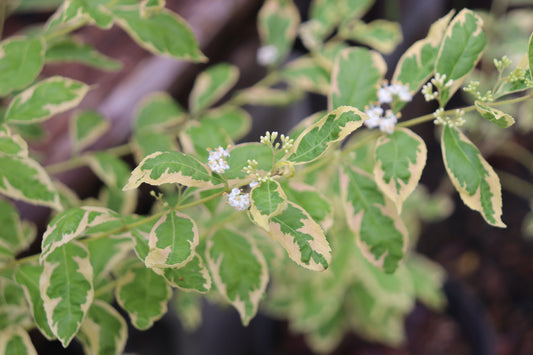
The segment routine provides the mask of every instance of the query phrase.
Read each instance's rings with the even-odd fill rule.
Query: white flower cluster
[[[385,85],[379,89],[377,93],[378,101],[382,104],[386,103],[388,104],[393,102],[394,96],[397,96],[400,101],[406,102],[410,102],[412,99],[412,95],[411,95],[407,86],[399,84],[393,84],[391,85]]]
[[[281,142],[281,149],[280,147],[280,143],[274,143],[276,139],[278,136],[278,132],[275,131],[271,133],[267,131],[264,136],[260,136],[260,143],[267,145],[273,146],[274,149],[280,149],[284,151],[286,154],[292,147],[294,142],[295,141],[288,136],[283,135],[285,134],[281,134],[280,138]]]
[[[266,45],[268,46],[263,46],[258,49],[256,57],[258,64],[262,66],[267,66],[275,63],[278,58],[279,54],[277,47],[273,45]]]
[[[238,188],[233,188],[230,194],[227,195],[228,199],[228,204],[234,208],[239,211],[243,211],[247,209],[250,205],[250,197],[248,193],[242,193],[240,189]]]
[[[364,125],[368,128],[374,128],[379,127],[380,130],[389,134],[392,134],[395,126],[397,122],[397,116],[393,114],[392,110],[387,110],[384,112],[383,108],[379,106],[369,106],[371,107],[364,112],[369,116],[368,120],[364,121]]]
[[[227,149],[225,149],[220,146],[214,150],[208,149],[209,153],[208,164],[211,170],[220,174],[224,173],[225,170],[229,169],[229,166],[225,158],[229,157],[230,155]]]
[[[433,114],[434,118],[435,116],[434,124],[439,125],[446,125],[454,127],[459,127],[465,124],[464,114],[464,110],[460,109],[456,109],[455,112],[450,113],[449,111],[447,112],[442,108],[438,108]]]
[[[440,98],[440,91],[449,88],[453,85],[454,81],[453,79],[446,81],[446,74],[436,73],[434,77],[431,81],[424,85],[421,91],[424,96],[425,100],[429,102],[429,101]],[[435,87],[437,91],[433,91],[433,87]]]

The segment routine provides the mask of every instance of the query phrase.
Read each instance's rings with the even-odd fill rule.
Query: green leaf
[[[142,0],[141,3],[140,9],[140,13],[141,17],[145,18],[151,16],[160,12],[165,6],[166,0]]]
[[[83,111],[79,111],[74,114],[70,126],[70,135],[74,151],[79,152],[97,141],[110,127],[110,123],[96,111],[90,110]]]
[[[29,157],[10,155],[5,155],[0,152],[0,193],[12,198],[37,205],[44,206],[59,210],[61,207],[58,194],[50,178],[42,166],[37,162]]]
[[[390,54],[402,41],[402,31],[399,23],[385,20],[378,19],[373,21],[368,24],[362,21],[356,21],[348,22],[345,26],[341,25],[339,32],[341,37],[348,40],[353,40],[367,45],[385,54]]]
[[[163,131],[171,127],[182,123],[185,119],[186,114],[182,107],[166,92],[154,92],[144,97],[138,106],[137,109],[135,125],[135,130],[137,134],[142,134],[146,130]]]
[[[125,7],[113,10],[115,17],[115,22],[137,42],[142,47],[155,54],[169,56],[180,59],[197,62],[204,62],[208,59],[201,53],[194,35],[186,22],[178,14],[174,13],[167,9],[163,9],[158,13],[146,18],[141,17],[139,9],[132,7]]]
[[[97,68],[112,71],[119,71],[122,67],[122,63],[101,53],[88,43],[84,43],[72,37],[70,38],[64,38],[59,41],[55,42],[46,50],[45,61],[48,63],[52,63],[75,62],[80,63]]]
[[[475,101],[475,107],[478,112],[483,118],[487,119],[492,122],[498,126],[503,128],[507,128],[514,124],[515,122],[514,118],[508,114],[504,113],[504,112],[497,109],[491,107],[484,103],[479,101]]]
[[[207,269],[202,259],[198,254],[194,253],[192,259],[186,264],[179,268],[153,269],[155,271],[163,276],[170,286],[179,288],[180,289],[188,291],[193,291],[201,293],[205,293],[211,289],[211,278]]]
[[[381,191],[392,200],[396,207],[398,213],[400,213],[404,202],[417,186],[426,162],[427,150],[424,142],[420,137],[410,130],[405,128],[396,128],[392,134],[383,135],[378,138],[375,148],[375,162],[373,173],[376,182]]]
[[[239,75],[239,71],[237,67],[226,63],[221,63],[210,67],[198,75],[192,89],[189,99],[189,107],[192,114],[197,114],[215,103],[221,98],[234,86],[238,79]]]
[[[123,353],[126,344],[127,336],[127,324],[120,314],[110,305],[100,300],[95,300],[91,306],[76,338],[82,343],[85,354],[96,355],[110,355],[114,354],[119,355]]]
[[[322,228],[326,231],[333,223],[333,209],[326,197],[316,188],[301,182],[297,182],[293,180],[289,180],[288,184],[282,184],[283,189],[287,196],[288,200],[293,202],[302,207],[311,217],[315,221],[321,224]]]
[[[440,265],[421,255],[412,253],[406,260],[405,266],[410,275],[417,298],[421,300],[425,305],[440,312],[446,304],[446,297],[443,290],[443,286],[446,276],[445,270]]]
[[[362,110],[371,103],[377,101],[377,92],[376,88],[383,77],[387,69],[386,64],[381,55],[377,52],[360,47],[348,48],[340,52],[335,61],[332,72],[332,86],[328,100],[328,108],[333,109],[343,105],[352,106]]]
[[[55,217],[48,225],[46,230],[43,235],[41,248],[42,250],[40,260],[42,261],[47,258],[49,254],[59,247],[68,243],[74,239],[83,236],[89,228],[96,226],[104,227],[106,222],[121,222],[117,219],[117,215],[108,209],[97,207],[77,207],[65,211]]]
[[[12,327],[4,331],[0,332],[0,353],[8,355],[38,355],[38,354],[31,341],[29,334],[21,327]]]
[[[7,126],[4,126],[5,130],[0,131],[0,152],[9,155],[19,155],[24,157],[28,157],[28,146],[25,140],[20,136],[16,134],[11,133]]]
[[[120,274],[124,281],[117,287],[115,292],[118,303],[129,315],[133,326],[142,330],[150,328],[154,322],[161,318],[167,311],[167,302],[171,298],[172,294],[170,287],[164,278],[142,264],[134,264]]]
[[[408,48],[400,58],[396,66],[391,82],[396,83],[400,83],[409,87],[410,94],[415,94],[422,86],[434,73],[435,64],[437,57],[445,31],[455,11],[453,9],[445,16],[441,18],[432,24],[426,37],[416,42]]]
[[[529,37],[528,48],[529,69],[530,73],[533,72],[533,34]]]
[[[32,238],[28,239],[28,236],[24,233],[23,226],[21,223],[18,212],[14,205],[8,201],[0,198],[0,226],[2,226],[0,230],[0,245],[6,248],[14,254],[26,249],[32,243]]]
[[[230,156],[226,159],[230,168],[225,173],[227,179],[231,181],[232,184],[239,185],[243,183],[251,182],[249,176],[241,170],[248,165],[248,160],[254,159],[258,162],[257,171],[261,173],[265,173],[271,171],[274,161],[273,151],[271,147],[260,143],[243,143],[229,148]]]
[[[179,319],[182,326],[187,332],[191,333],[198,329],[202,322],[201,298],[197,293],[187,292],[176,292],[173,301],[173,308],[178,316]]]
[[[9,278],[4,276],[0,277],[0,298],[2,301],[0,304],[0,332],[10,328],[10,327],[17,326],[27,327],[31,324],[30,313],[24,298],[24,293],[22,287],[12,280],[12,276],[9,274]],[[11,274],[11,270],[7,272]]]
[[[87,245],[90,255],[90,262],[93,268],[94,280],[97,282],[107,277],[113,268],[126,257],[126,256],[133,248],[132,238],[128,235],[113,235],[102,238],[90,239]]]
[[[356,108],[346,106],[342,106],[330,112],[314,124],[304,130],[295,141],[293,146],[286,155],[285,159],[298,164],[308,163],[317,159],[324,154],[329,147],[335,143],[340,141],[357,129],[362,125],[363,121],[367,119],[367,115]]]
[[[505,227],[505,225],[501,220],[502,209],[501,190],[501,186],[497,175],[475,146],[459,129],[447,125],[443,128],[441,140],[441,147],[444,161],[447,172],[454,186],[459,193],[464,203],[473,210],[480,212],[484,219],[491,225],[499,227]]]
[[[127,182],[130,175],[129,165],[119,158],[107,152],[95,152],[88,156],[87,158],[89,166],[94,173],[109,187],[123,187]]]
[[[184,152],[187,153],[193,154],[203,161],[208,161],[209,151],[206,149],[220,146],[225,147],[231,145],[232,141],[224,129],[212,121],[202,121],[190,120],[181,132],[179,136],[180,142]]]
[[[238,107],[230,105],[225,105],[218,108],[210,110],[204,113],[199,119],[202,123],[208,123],[216,126],[224,130],[229,137],[234,141],[236,141],[244,137],[250,131],[251,125],[251,116],[244,110]]]
[[[28,38],[24,37],[14,37],[0,42],[0,96],[4,96],[14,91],[22,89],[26,87],[33,82],[40,72],[43,66],[46,46],[44,39],[41,37]]]
[[[194,250],[199,242],[198,230],[195,223],[189,216],[177,211],[169,211],[160,217],[151,230],[149,237],[149,252],[145,260],[146,267],[169,268],[179,268],[191,261],[194,256]]]
[[[39,330],[49,341],[55,338],[54,334],[50,328],[46,315],[44,307],[44,303],[40,293],[39,280],[43,271],[44,267],[40,265],[32,264],[20,264],[15,272],[14,279],[23,288],[26,301],[30,304],[31,313]]]
[[[245,104],[259,106],[286,106],[302,98],[304,93],[298,89],[291,88],[287,90],[279,89],[275,89],[259,86],[254,86],[240,91],[234,96],[233,102],[241,106]]]
[[[103,29],[110,29],[113,23],[113,15],[106,6],[111,0],[66,0],[48,21],[46,28],[47,32],[52,33],[58,30],[58,27],[68,27],[69,24],[79,21],[86,21]]]
[[[297,8],[294,4],[292,0],[266,0],[258,13],[258,29],[262,44],[265,46],[273,46],[276,50],[275,57],[271,64],[279,64],[288,54],[295,39],[300,21],[299,13]]]
[[[89,90],[89,86],[81,82],[67,78],[58,76],[54,76],[43,80],[34,85],[15,96],[10,103],[5,114],[4,121],[10,123],[31,123],[43,121],[54,115],[68,110],[77,106]]]
[[[345,213],[349,227],[355,235],[358,246],[365,258],[388,274],[394,272],[404,257],[407,249],[408,240],[407,231],[403,222],[395,209],[388,205],[387,201],[370,175],[355,168],[345,167],[341,172],[340,180],[341,192],[345,206]]]
[[[147,156],[157,152],[176,151],[177,149],[177,145],[176,138],[165,133],[147,130],[142,130],[144,131],[134,133],[132,144],[136,162],[140,162]]]
[[[468,75],[474,68],[476,64],[480,59],[486,43],[486,38],[482,28],[483,22],[481,18],[472,11],[467,9],[462,9],[451,22],[446,30],[442,44],[440,48],[435,66],[435,72],[446,76],[446,80],[453,80],[453,84],[447,89],[441,92],[441,104],[444,106],[449,99],[461,86],[463,82]]]
[[[78,331],[93,300],[94,293],[93,286],[93,270],[90,263],[88,250],[86,246],[76,241],[72,241],[56,248],[44,258],[42,263],[44,268],[40,278],[40,292],[44,302],[44,307],[50,328],[54,334],[61,342],[64,347],[68,345]]]
[[[132,172],[127,185],[123,189],[124,191],[136,188],[143,182],[152,185],[159,185],[169,183],[181,184],[186,186],[205,187],[211,187],[211,176],[206,166],[191,156],[175,151],[169,152],[156,152],[144,158]]]
[[[328,94],[330,86],[330,76],[328,72],[316,62],[313,58],[304,56],[292,61],[287,65],[284,68],[282,73],[285,80],[291,85],[299,89],[326,95]]]
[[[327,240],[319,224],[313,220],[303,208],[289,201],[286,209],[280,214],[271,218],[269,228],[271,236],[280,243],[287,251],[289,257],[299,265],[305,268],[316,271],[321,271],[327,268],[331,260],[331,249]]]
[[[240,315],[242,323],[246,326],[255,315],[257,311],[259,302],[263,296],[268,282],[268,268],[264,257],[255,244],[254,240],[246,235],[225,229],[220,229],[208,238],[206,254],[209,268],[218,291],[233,305]]]
[[[266,231],[269,232],[269,222],[271,218],[283,212],[287,207],[287,197],[278,182],[273,180],[267,180],[252,189],[250,193],[250,200],[251,204],[250,211],[254,224],[255,223]]]

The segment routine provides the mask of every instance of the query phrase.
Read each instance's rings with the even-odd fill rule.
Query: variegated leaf
[[[36,235],[28,235],[23,228],[23,225],[19,217],[18,211],[12,203],[6,200],[0,198],[0,226],[2,226],[0,230],[0,245],[8,249],[12,254],[16,254],[25,249],[33,242],[33,237]]]
[[[355,235],[358,246],[365,258],[378,267],[388,273],[394,272],[404,257],[408,244],[408,237],[406,227],[394,208],[390,206],[372,177],[366,173],[355,168],[344,167],[340,173],[340,184],[342,197],[345,204],[345,213],[349,227]]]
[[[45,50],[46,46],[44,38],[40,37],[26,38],[28,37],[13,37],[0,42],[0,96],[4,96],[14,91],[22,89],[31,84],[38,75],[43,67]]]
[[[21,327],[15,326],[0,332],[0,353],[8,355],[38,355],[36,350],[31,341],[29,334]]]
[[[393,134],[382,135],[377,140],[375,148],[375,165],[373,171],[376,183],[383,193],[394,202],[398,213],[400,213],[404,202],[417,186],[426,162],[427,150],[424,142],[420,137],[410,130],[405,128],[396,128]]]
[[[178,148],[176,138],[164,132],[151,131],[151,130],[146,129],[135,133],[132,140],[132,149],[135,157],[135,161],[139,163],[147,156],[157,152],[176,151]]]
[[[140,11],[141,17],[145,18],[154,15],[152,14],[156,14],[162,10],[165,6],[166,0],[142,0],[140,6]]]
[[[89,146],[98,140],[110,127],[110,123],[97,112],[90,110],[76,112],[73,116],[70,126],[70,135],[74,151],[78,152]]]
[[[93,268],[94,280],[96,282],[108,276],[111,271],[119,262],[123,260],[128,253],[132,251],[133,245],[130,235],[113,235],[103,238],[96,238],[88,241],[87,245],[90,255],[90,262]]]
[[[11,133],[7,126],[1,126],[4,130],[0,130],[0,152],[9,155],[19,155],[24,157],[28,156],[28,146],[25,140],[20,136],[16,134]]]
[[[387,69],[386,64],[381,55],[377,52],[361,47],[353,47],[342,50],[336,58],[332,73],[332,81],[330,94],[328,97],[328,106],[330,110],[343,105],[352,106],[362,110],[371,103],[377,101],[377,87],[379,83],[383,78]]]
[[[242,138],[250,131],[251,125],[251,116],[244,109],[230,105],[224,105],[218,108],[209,110],[200,116],[199,120],[203,123],[208,123],[223,129],[232,140],[236,141]]]
[[[252,217],[253,222],[266,231],[269,232],[269,222],[271,218],[283,212],[287,206],[287,197],[278,182],[273,180],[268,180],[253,188],[250,193],[250,199],[251,205],[249,210]]]
[[[112,0],[94,0],[90,1],[78,0],[66,0],[48,21],[46,28],[47,31],[51,32],[57,30],[58,27],[67,25],[76,21],[84,20],[101,28],[108,29],[113,25],[113,18],[112,14],[106,6]]]
[[[435,64],[440,47],[443,35],[455,11],[453,9],[445,16],[436,21],[430,28],[427,36],[411,45],[400,58],[397,64],[391,81],[394,83],[400,83],[409,87],[409,91],[413,94],[419,90],[420,88],[434,73]]]
[[[452,86],[442,91],[440,101],[443,106],[447,103],[449,99],[461,86],[468,74],[472,71],[482,55],[486,42],[486,38],[482,28],[483,22],[481,18],[472,11],[467,9],[462,9],[450,23],[445,33],[438,55],[435,65],[435,72],[446,76],[446,80],[453,80]]]
[[[6,111],[4,121],[10,123],[33,123],[43,121],[54,115],[68,110],[77,106],[89,90],[89,86],[79,81],[59,76],[55,76],[43,80],[37,83],[15,96],[11,101]]]
[[[299,205],[310,215],[312,219],[320,224],[324,230],[328,230],[333,224],[333,210],[327,198],[316,188],[310,185],[292,180],[287,183],[282,185],[282,187],[287,196],[287,199]]]
[[[155,92],[143,97],[137,108],[135,126],[136,133],[142,133],[147,130],[163,131],[184,121],[186,116],[184,109],[166,92]]]
[[[441,147],[444,161],[447,172],[452,182],[465,204],[472,209],[481,213],[486,222],[494,226],[501,227],[506,227],[501,218],[502,210],[501,187],[498,177],[492,168],[472,142],[457,128],[446,125],[442,130]]]
[[[96,226],[101,227],[107,222],[114,222],[118,221],[120,226],[121,221],[117,219],[117,215],[108,209],[97,207],[80,207],[67,210],[57,216],[49,223],[47,228],[43,235],[41,247],[42,250],[40,260],[43,261],[52,252],[57,248],[68,243],[74,239],[83,236],[89,228]]]
[[[300,89],[326,95],[328,94],[330,85],[330,76],[328,72],[316,62],[313,58],[304,56],[302,57],[290,62],[283,70],[283,76],[289,84]]]
[[[201,52],[198,44],[191,30],[186,21],[177,14],[167,9],[164,9],[146,18],[142,17],[138,8],[134,6],[124,6],[113,10],[114,18],[115,23],[121,27],[134,40],[142,47],[151,52],[158,55],[165,55],[175,58],[198,62],[204,62],[208,59]]]
[[[478,113],[484,118],[503,128],[507,128],[514,124],[515,122],[514,118],[508,114],[507,114],[500,110],[491,107],[484,103],[479,101],[475,101],[475,107]]]
[[[357,129],[362,126],[363,122],[368,116],[355,107],[341,106],[327,114],[317,122],[304,130],[295,141],[293,146],[286,155],[285,159],[296,164],[301,164],[308,163],[317,159],[324,154],[329,147],[333,144],[340,141]]]
[[[230,156],[226,159],[230,168],[225,172],[225,176],[234,184],[239,184],[249,182],[249,175],[241,170],[248,165],[248,160],[254,159],[258,162],[257,171],[265,173],[271,171],[274,163],[274,155],[271,147],[260,143],[242,143],[229,148]]]
[[[211,277],[200,255],[194,253],[192,259],[186,264],[179,268],[153,269],[155,271],[163,276],[170,286],[179,288],[179,289],[187,291],[194,291],[200,293],[205,293],[211,289],[211,283],[212,285]]]
[[[128,182],[123,189],[124,191],[136,188],[143,182],[152,185],[159,185],[169,183],[181,184],[186,186],[203,187],[208,187],[212,186],[211,179],[211,175],[206,166],[191,156],[175,151],[168,152],[156,152],[144,158],[132,172]]]
[[[401,42],[403,38],[401,28],[399,23],[386,20],[379,19],[368,23],[361,21],[346,22],[346,26],[341,25],[339,32],[341,37],[350,40],[354,40],[369,46],[385,54],[390,54]]]
[[[44,307],[44,302],[40,293],[39,281],[44,268],[43,266],[35,264],[20,264],[15,273],[14,278],[17,283],[22,286],[26,300],[30,306],[31,312],[39,330],[49,341],[55,338],[54,334],[49,326]]]
[[[42,260],[43,270],[39,283],[39,287],[49,325],[55,336],[61,341],[62,345],[66,347],[77,333],[94,298],[93,279],[93,270],[89,258],[89,253],[86,246],[76,241],[72,241],[54,249]]]
[[[316,271],[321,271],[328,268],[331,258],[331,249],[327,240],[319,224],[313,220],[303,208],[289,201],[287,207],[282,213],[271,218],[269,225],[270,234],[275,240],[279,241],[286,250],[290,258],[299,265],[305,268]]]
[[[294,88],[284,89],[278,89],[260,86],[253,86],[251,87],[240,91],[232,98],[233,103],[240,105],[270,106],[286,106],[302,98],[304,93],[304,92],[299,89]]]
[[[3,270],[4,275],[0,277],[0,332],[4,331],[14,326],[28,327],[32,324],[30,312],[24,298],[24,293],[23,289],[20,285],[13,281],[11,275],[7,276],[6,274],[12,274],[12,270]]]
[[[177,315],[183,328],[188,332],[191,333],[198,329],[202,322],[202,312],[201,295],[191,292],[176,292],[174,296],[173,303],[173,308]]]
[[[134,327],[142,330],[150,328],[154,322],[161,318],[167,311],[167,303],[172,295],[171,289],[166,280],[151,269],[145,267],[144,264],[138,263],[132,265],[120,273],[123,280],[115,291],[116,298],[119,304],[128,314]]]
[[[207,161],[209,154],[208,148],[221,146],[226,147],[232,144],[232,141],[224,129],[212,121],[202,121],[190,120],[180,133],[179,138],[184,153],[189,153],[194,155],[203,161]]]
[[[86,355],[121,355],[125,348],[127,337],[127,324],[120,314],[110,305],[100,300],[95,300],[91,306],[76,338],[82,343]]]
[[[189,216],[177,211],[169,211],[162,216],[158,220],[154,225],[149,236],[149,252],[145,259],[145,263],[147,267],[166,268],[177,268],[182,267],[194,258],[194,250],[199,242],[198,230],[195,223]]]
[[[270,62],[264,64],[279,64],[287,55],[292,47],[300,22],[300,18],[298,9],[294,4],[292,0],[266,0],[258,14],[258,29],[262,44],[265,46],[272,46],[275,50],[275,56]]]
[[[59,210],[62,208],[60,203],[59,196],[49,176],[41,165],[34,160],[26,156],[14,155],[6,155],[0,152],[0,193],[12,198],[28,202],[32,204],[44,206]]]
[[[265,259],[251,238],[234,231],[226,229],[218,229],[207,241],[207,250],[206,250],[208,265],[217,289],[235,308],[239,313],[243,325],[247,325],[257,312],[259,302],[263,296],[268,282],[268,268]]]
[[[122,66],[122,63],[97,51],[94,47],[87,43],[84,43],[73,37],[68,37],[55,42],[46,50],[45,61],[48,63],[52,63],[75,62],[98,68],[105,70],[114,71],[120,70]]]
[[[446,272],[442,266],[435,262],[419,254],[412,253],[406,260],[405,266],[409,273],[417,298],[427,306],[438,311],[442,310],[446,304],[446,296],[444,293],[443,287],[446,276]]]
[[[192,114],[196,114],[214,104],[221,98],[234,86],[237,81],[239,76],[239,72],[237,67],[226,63],[222,63],[211,67],[198,75],[195,82],[189,97],[189,106]]]

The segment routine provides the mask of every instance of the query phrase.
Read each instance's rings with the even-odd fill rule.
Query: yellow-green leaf
[[[475,101],[475,106],[477,111],[483,118],[487,119],[500,127],[505,128],[509,127],[515,123],[515,121],[513,117],[497,109],[493,108],[488,105],[484,103],[479,101]]]

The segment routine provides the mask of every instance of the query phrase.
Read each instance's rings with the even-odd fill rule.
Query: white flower
[[[224,173],[225,170],[229,169],[229,166],[227,162],[224,158],[231,156],[228,151],[220,146],[213,151],[209,149],[208,165],[212,171],[216,172],[220,174]]]
[[[391,92],[392,93],[398,97],[401,101],[406,102],[410,102],[412,99],[412,95],[411,95],[407,86],[398,84],[394,84],[389,87]]]
[[[246,193],[242,194],[239,188],[233,188],[230,194],[228,194],[228,204],[234,208],[239,211],[243,211],[247,209],[250,205],[250,197],[248,193]]]
[[[371,105],[369,109],[365,110],[365,113],[369,116],[368,120],[364,121],[364,125],[369,128],[374,128],[379,126],[382,117],[383,111],[383,109],[379,106],[375,106]]]
[[[385,86],[381,88],[377,91],[378,101],[382,104],[387,103],[391,103],[393,99],[391,91],[389,90],[389,86]]]
[[[395,126],[397,122],[397,117],[389,110],[387,110],[386,115],[386,117],[382,119],[381,120],[379,124],[379,129],[383,132],[385,132],[391,135],[394,131]]]
[[[249,184],[250,187],[253,188],[259,185],[259,182],[255,181],[257,180],[252,180]]]
[[[259,64],[263,66],[267,66],[275,63],[278,58],[279,55],[277,47],[273,45],[266,45],[268,46],[263,46],[258,49],[256,58],[258,63]]]

